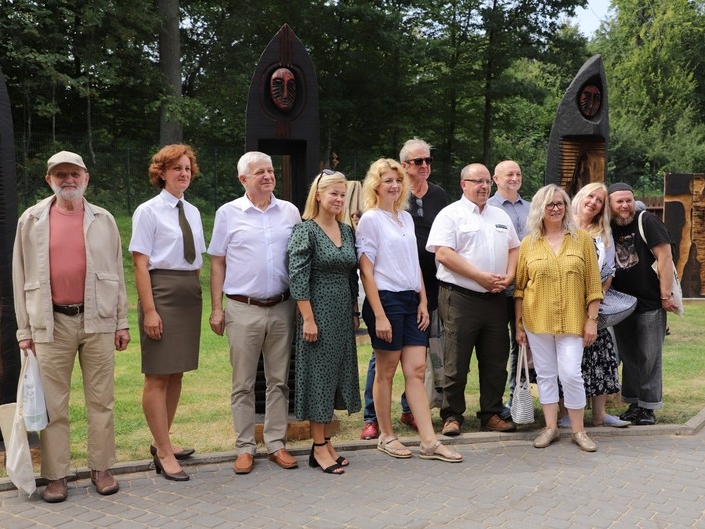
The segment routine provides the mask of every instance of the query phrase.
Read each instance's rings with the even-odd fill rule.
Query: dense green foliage
[[[515,158],[525,169],[527,196],[542,184],[548,137],[555,110],[568,84],[587,57],[599,52],[605,59],[610,101],[611,125],[609,180],[626,180],[647,193],[660,193],[664,172],[703,172],[705,165],[705,6],[704,0],[613,0],[611,15],[594,37],[586,39],[567,20],[586,0],[334,0],[304,1],[180,0],[181,94],[173,95],[160,60],[160,5],[179,3],[175,0],[157,2],[94,0],[0,0],[0,60],[12,102],[18,156],[20,207],[46,193],[41,177],[46,156],[59,148],[72,148],[82,153],[91,167],[91,198],[118,211],[129,211],[151,193],[145,177],[149,155],[160,142],[160,116],[179,121],[184,140],[196,146],[203,174],[192,190],[195,201],[208,212],[241,191],[234,181],[236,160],[244,149],[246,100],[250,81],[261,52],[282,25],[287,22],[307,48],[317,69],[320,92],[321,163],[339,160],[341,169],[352,178],[362,178],[370,161],[380,156],[397,156],[402,141],[416,134],[434,145],[434,178],[456,196],[459,168],[478,160],[492,166],[504,158]]]

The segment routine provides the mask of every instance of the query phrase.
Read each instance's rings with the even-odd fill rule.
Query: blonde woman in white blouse
[[[393,377],[400,362],[405,379],[405,392],[421,436],[420,458],[452,462],[462,462],[462,455],[447,448],[438,440],[434,432],[424,382],[427,336],[425,331],[429,324],[429,316],[419,262],[413,220],[410,214],[403,209],[410,192],[409,180],[401,164],[392,159],[381,159],[371,164],[363,184],[363,196],[366,210],[358,224],[356,245],[362,280],[366,295],[362,313],[370,335],[376,359],[376,372],[373,393],[380,433],[378,449],[395,458],[409,458],[413,454],[394,435],[391,417],[391,398]]]

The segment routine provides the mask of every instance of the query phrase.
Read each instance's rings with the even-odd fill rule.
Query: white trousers
[[[583,340],[581,336],[569,334],[558,335],[544,334],[536,334],[526,331],[535,367],[539,392],[539,400],[541,404],[557,404],[559,399],[558,379],[563,389],[565,407],[569,409],[580,409],[585,407],[586,399],[581,368],[583,352]]]

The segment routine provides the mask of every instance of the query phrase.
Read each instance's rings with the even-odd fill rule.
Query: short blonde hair
[[[318,215],[320,207],[317,195],[324,192],[333,185],[339,184],[343,184],[347,186],[347,180],[344,174],[336,171],[324,170],[313,181],[310,187],[304,210],[302,217],[304,220],[313,219]],[[340,212],[336,215],[336,220],[343,222],[345,215],[345,210],[343,207]]]
[[[547,205],[551,202],[555,193],[559,193],[565,204],[563,222],[562,220],[563,228],[569,232],[573,237],[577,237],[577,228],[573,220],[571,212],[571,203],[568,194],[561,188],[555,184],[549,184],[539,189],[533,197],[531,201],[530,211],[527,220],[527,233],[532,239],[537,240],[545,234],[543,222]]]
[[[601,212],[591,219],[590,224],[586,230],[594,238],[601,235],[606,247],[610,246],[612,237],[610,224],[611,212],[610,214],[608,187],[602,182],[591,182],[582,187],[573,198],[572,203],[572,213],[574,217],[578,216],[582,204],[589,195],[597,190],[601,190],[604,194],[604,201]]]
[[[378,207],[379,201],[377,190],[381,182],[381,175],[389,171],[394,171],[402,177],[402,192],[395,202],[393,206],[396,211],[405,209],[411,192],[409,179],[402,165],[394,159],[388,158],[382,158],[372,163],[363,182],[363,201],[365,210],[373,209]]]

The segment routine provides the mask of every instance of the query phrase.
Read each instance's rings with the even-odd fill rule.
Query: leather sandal
[[[395,458],[403,459],[412,457],[411,451],[400,442],[397,436],[391,436],[385,439],[380,438],[377,447],[377,449]],[[400,446],[391,446],[395,441]]]
[[[438,449],[443,446],[440,440],[437,440],[431,448],[424,448],[421,444],[419,457],[422,459],[434,460],[438,460],[451,463],[457,463],[462,462],[463,456],[460,454],[449,449],[450,456],[446,456],[440,453]]]

